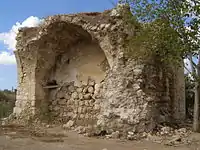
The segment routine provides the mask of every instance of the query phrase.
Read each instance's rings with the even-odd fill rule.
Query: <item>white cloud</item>
[[[18,32],[18,29],[24,27],[35,27],[42,23],[42,19],[41,21],[38,17],[30,16],[21,23],[20,22],[16,22],[16,24],[11,27],[10,31],[6,32],[0,33],[0,42],[2,41],[6,46],[8,50],[14,51],[15,49],[16,43],[16,39],[15,39]],[[0,50],[0,64],[10,65],[15,64],[16,64],[16,62],[14,54],[11,52],[3,51],[1,52]]]
[[[4,51],[2,52],[0,52],[0,66],[2,64],[7,65],[11,65],[16,64],[16,60],[14,54]]]
[[[6,45],[9,50],[15,50],[16,41],[15,39],[18,32],[18,29],[22,27],[34,27],[38,26],[41,23],[42,19],[41,21],[38,17],[30,16],[21,23],[17,22],[15,23],[17,24],[13,25],[9,32],[6,32],[0,33],[0,41],[1,41]]]

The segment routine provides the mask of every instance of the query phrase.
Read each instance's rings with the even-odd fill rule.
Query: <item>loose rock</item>
[[[94,88],[90,86],[88,89],[89,94],[90,93],[94,93]]]
[[[68,129],[72,127],[74,125],[74,121],[70,120],[66,123],[68,124],[64,124],[63,127],[64,129]]]

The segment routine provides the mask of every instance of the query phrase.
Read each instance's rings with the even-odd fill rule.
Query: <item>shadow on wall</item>
[[[106,72],[109,68],[108,62],[103,50],[100,47],[98,42],[92,38],[90,34],[78,26],[64,23],[62,22],[58,22],[49,26],[49,33],[43,36],[42,40],[38,41],[37,45],[39,45],[38,50],[36,70],[35,79],[36,90],[35,105],[40,114],[43,114],[44,117],[49,115],[53,113],[54,118],[64,118],[67,120],[72,119],[72,116],[76,116],[76,114],[80,114],[76,117],[80,117],[81,114],[87,114],[86,112],[82,113],[83,103],[86,103],[88,109],[92,108],[94,104],[94,94],[98,95],[97,93],[97,89],[95,93],[95,85],[101,83],[105,78]],[[78,112],[74,111],[81,105],[82,105]],[[91,115],[91,110],[87,111]],[[89,119],[93,117],[85,117]]]
[[[59,55],[56,59],[56,61],[54,66],[51,71],[49,79],[60,84],[68,82],[74,82],[74,84],[78,86],[85,82],[87,82],[88,78],[89,77],[90,77],[98,83],[99,83],[104,79],[105,73],[106,70],[108,66],[107,61],[105,55],[98,45],[95,43],[85,43],[83,42],[67,50],[65,54]]]
[[[77,122],[77,124],[83,125],[83,122],[96,122],[90,117],[85,117],[91,115],[93,110],[86,112],[82,112],[86,109],[91,109],[94,104],[94,96],[99,94],[95,86],[99,85],[104,79],[107,71],[109,67],[107,60],[103,51],[97,43],[82,42],[69,49],[64,54],[57,56],[54,67],[51,70],[49,74],[49,79],[45,87],[44,86],[47,96],[47,103],[49,111],[52,112],[54,117],[59,118],[66,121],[72,119],[76,119],[72,117],[74,116],[84,114],[84,119],[82,117],[82,121]],[[72,111],[77,108],[79,104],[76,103],[81,103],[80,112]],[[84,106],[83,102],[84,103],[89,106]]]

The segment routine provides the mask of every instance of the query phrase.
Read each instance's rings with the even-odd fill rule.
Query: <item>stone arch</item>
[[[106,70],[110,67],[108,63],[107,58],[104,52],[101,48],[100,45],[96,39],[92,37],[93,35],[86,31],[81,26],[69,23],[62,21],[58,21],[50,24],[46,28],[46,33],[41,36],[39,40],[37,40],[36,45],[38,46],[37,53],[37,61],[35,73],[35,101],[35,106],[37,110],[42,111],[41,113],[50,112],[48,111],[56,112],[55,116],[56,115],[60,115],[63,120],[63,115],[67,116],[67,119],[73,116],[78,114],[79,118],[83,110],[77,110],[79,112],[74,112],[69,111],[70,107],[69,109],[67,102],[72,101],[73,98],[80,102],[80,101],[84,102],[87,99],[89,103],[89,107],[94,104],[90,101],[94,101],[93,97],[95,92],[95,84],[100,84],[104,79],[106,74]],[[63,114],[65,110],[62,110],[61,106],[68,109],[69,112],[67,114]],[[89,98],[85,98],[83,96],[90,94]],[[89,90],[81,93],[80,89],[84,90]],[[78,106],[73,106],[74,109]],[[87,119],[92,118],[88,116]],[[83,105],[82,103],[77,105]],[[81,107],[76,108],[81,109]],[[59,118],[58,116],[55,117]]]
[[[94,128],[98,129],[115,130],[127,134],[129,131],[139,133],[148,132],[153,129],[158,121],[155,119],[159,114],[155,106],[155,99],[160,99],[160,90],[165,89],[165,85],[157,86],[156,79],[160,77],[153,64],[151,66],[145,62],[138,63],[133,59],[126,57],[126,41],[129,37],[130,33],[120,14],[116,16],[112,14],[113,10],[109,10],[102,13],[85,13],[66,15],[57,15],[47,17],[39,27],[31,28],[24,28],[20,30],[17,36],[17,49],[16,54],[19,70],[18,76],[20,77],[17,95],[17,100],[14,113],[17,114],[19,120],[24,122],[28,120],[37,113],[35,109],[40,111],[43,109],[51,109],[55,112],[61,111],[53,118],[64,118],[72,121],[68,122],[71,126],[74,120],[77,125],[86,126],[95,124]],[[69,66],[81,58],[87,58],[80,65],[84,64],[89,61],[92,67],[86,65],[86,68],[91,68],[94,72],[94,62],[103,59],[98,59],[93,55],[89,57],[86,55],[88,51],[94,49],[107,59],[110,68],[103,83],[103,88],[91,80],[79,87],[79,84],[74,84],[73,80],[79,70],[70,72],[71,68]],[[175,100],[178,106],[181,101],[183,92],[180,88],[184,88],[183,83],[183,78],[181,78],[175,83],[176,87],[172,87],[171,84],[165,84],[171,88],[176,89],[175,92],[180,94],[173,97],[178,97],[179,101]],[[77,49],[81,50],[86,54],[73,60],[73,55],[79,53]],[[147,71],[148,79],[147,84],[143,75],[145,68],[151,68],[150,73]],[[147,93],[143,88],[144,82],[147,89],[153,88],[155,91]],[[183,106],[180,106],[177,111],[182,110]],[[179,76],[176,68],[177,79]],[[70,76],[72,80],[66,80]],[[67,113],[63,110],[67,107]],[[44,88],[49,86],[52,88]],[[98,96],[98,92],[102,94]],[[69,94],[65,91],[70,91]],[[60,81],[67,81],[66,83]],[[169,74],[175,74],[170,72]],[[50,100],[52,103],[48,103]]]

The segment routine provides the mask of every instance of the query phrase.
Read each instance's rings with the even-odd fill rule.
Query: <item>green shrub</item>
[[[4,118],[9,116],[12,112],[13,108],[9,103],[5,104],[7,103],[0,103],[0,118]]]
[[[5,91],[0,91],[0,118],[4,118],[7,117],[12,113],[14,105],[15,105],[15,92],[14,92],[7,90],[3,90]]]

